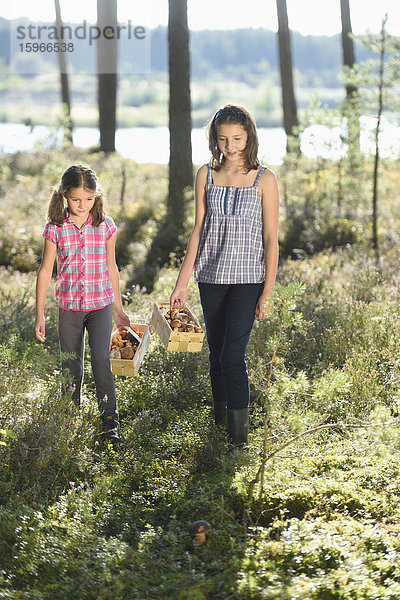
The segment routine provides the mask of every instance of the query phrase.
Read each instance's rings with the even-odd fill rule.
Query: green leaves
[[[5,436],[12,439],[16,439],[17,436],[16,435],[13,430],[7,429],[0,429],[0,436]],[[3,446],[7,446],[7,441],[0,439],[0,445]]]

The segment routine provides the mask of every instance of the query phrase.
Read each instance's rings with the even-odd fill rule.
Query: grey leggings
[[[80,405],[81,392],[84,368],[85,329],[87,329],[89,342],[92,371],[96,389],[96,394],[99,408],[102,414],[109,415],[117,412],[117,404],[115,391],[114,378],[111,368],[109,353],[109,347],[112,325],[112,306],[109,305],[101,309],[89,311],[78,311],[59,309],[59,339],[61,352],[74,354],[74,357],[62,361],[62,369],[64,373],[67,368],[70,373],[73,381],[72,398],[76,404]]]

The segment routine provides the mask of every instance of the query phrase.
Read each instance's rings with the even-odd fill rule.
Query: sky
[[[188,0],[188,20],[190,29],[233,29],[243,27],[261,27],[277,31],[276,7],[276,0],[245,0],[241,1],[225,0]],[[340,14],[340,0],[287,0],[290,28],[304,35],[333,35],[341,31]],[[352,27],[354,34],[363,34],[368,30],[372,32],[379,31],[382,19],[387,12],[388,16],[387,30],[394,35],[400,36],[400,0],[350,0]],[[168,0],[150,0],[144,1],[118,0],[118,19],[123,23],[130,19],[133,24],[153,28],[160,24],[167,25],[168,15]],[[0,10],[0,16],[10,19],[26,16],[33,20],[53,21],[54,17],[54,0],[14,0],[7,2],[3,0]],[[89,22],[96,21],[96,0],[60,0],[63,21],[81,22],[85,19]]]

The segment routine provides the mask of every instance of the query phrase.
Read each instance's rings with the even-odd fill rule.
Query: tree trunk
[[[355,174],[359,171],[361,166],[360,155],[360,111],[358,93],[357,87],[347,78],[346,88],[345,115],[347,117],[348,129],[348,154],[351,171]],[[343,66],[345,71],[354,69],[355,61],[354,43],[352,37],[352,32],[349,0],[340,0],[341,13],[342,35]]]
[[[107,153],[115,151],[116,113],[117,87],[117,39],[106,39],[101,35],[97,41],[98,94],[100,145],[99,150]],[[106,26],[112,28],[115,32],[118,24],[117,17],[117,0],[97,0],[98,26],[102,32]]]
[[[169,54],[169,119],[170,141],[169,178],[168,211],[172,211],[179,223],[183,225],[184,211],[184,189],[193,186],[193,175],[191,133],[190,65],[189,46],[189,32],[187,20],[187,0],[169,0],[168,42]]]
[[[342,39],[343,61],[344,66],[350,69],[354,67],[355,62],[354,43],[351,36],[352,32],[349,0],[340,0],[342,31]],[[357,87],[348,83],[346,86],[346,95],[349,100],[357,93]]]
[[[67,69],[66,57],[64,52],[58,52],[57,54],[59,67],[61,88],[61,98],[64,116],[65,116],[64,131],[65,140],[72,145],[73,137],[73,127],[71,115],[71,107]],[[54,0],[56,17],[56,26],[58,33],[60,39],[61,37],[62,20],[61,15],[60,4],[59,0]]]
[[[372,242],[376,257],[377,263],[379,266],[379,259],[378,220],[378,186],[379,176],[380,154],[379,139],[381,128],[381,123],[384,106],[385,70],[385,57],[387,50],[387,43],[386,20],[384,20],[382,26],[379,37],[379,51],[380,49],[379,62],[378,89],[378,102],[377,119],[375,131],[375,155],[374,160],[373,183],[372,208]]]
[[[191,139],[190,65],[189,54],[189,31],[187,21],[187,0],[169,0],[168,44],[169,54],[169,119],[170,141],[169,176],[169,186],[166,213],[159,226],[143,265],[134,269],[130,284],[144,286],[151,291],[159,269],[170,263],[171,253],[176,252],[179,259],[183,251],[183,243],[185,208],[185,189],[193,187],[193,173]]]
[[[278,19],[278,36],[281,84],[284,128],[287,136],[298,139],[298,133],[296,129],[298,125],[297,110],[293,80],[290,33],[288,21],[287,7],[286,0],[276,0]],[[298,142],[297,143],[297,149],[299,149]]]

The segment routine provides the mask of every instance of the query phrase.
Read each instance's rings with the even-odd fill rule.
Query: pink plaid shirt
[[[116,233],[117,229],[112,218],[107,216],[103,222],[97,227],[92,225],[92,214],[80,228],[74,224],[68,214],[61,227],[47,222],[42,235],[57,245],[57,280],[55,288],[55,297],[60,308],[70,310],[88,311],[102,308],[114,302],[114,294],[112,288],[106,260],[106,242]]]

